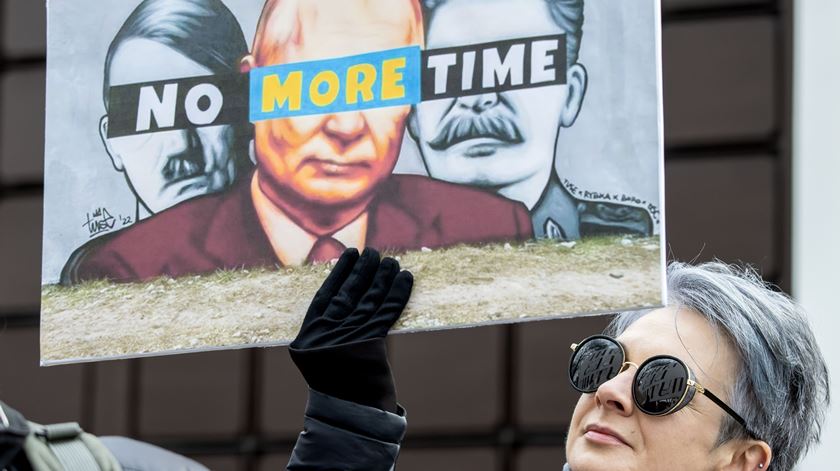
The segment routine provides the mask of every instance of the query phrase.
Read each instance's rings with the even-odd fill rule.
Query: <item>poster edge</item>
[[[55,360],[40,359],[40,366],[47,367],[124,360],[173,356],[177,355],[250,349],[255,348],[271,348],[288,346],[293,340],[285,340],[283,341],[275,341],[218,346],[209,346],[186,349],[175,349],[152,352],[96,357],[83,357]],[[570,314],[492,320],[479,323],[448,326],[421,327],[395,330],[390,331],[389,335],[413,334],[418,333],[460,330],[483,327],[524,324],[529,322],[552,321],[577,318],[606,316],[620,312],[650,310],[664,307],[664,302],[645,305],[628,307],[617,309],[587,311]]]
[[[665,182],[664,161],[664,114],[662,52],[662,13],[661,0],[653,0],[654,15],[656,67],[658,150],[660,221],[659,241],[660,249],[660,304],[628,307],[619,310],[587,311],[557,315],[491,320],[477,323],[458,325],[422,327],[391,331],[394,335],[452,330],[501,325],[512,325],[532,322],[602,316],[621,311],[635,311],[647,309],[653,309],[667,305],[667,258]],[[39,365],[45,367],[144,358],[162,357],[185,354],[287,346],[292,340],[267,342],[193,348],[108,356],[84,357],[55,360],[46,360],[39,354]],[[43,319],[39,319],[39,348],[44,348],[43,327]],[[41,286],[45,285],[43,277],[45,254],[45,244],[42,243]],[[49,45],[49,12],[50,0],[45,0],[45,7],[47,11],[47,42]],[[42,234],[45,227],[46,207],[46,197],[42,202]],[[45,139],[48,132],[47,117],[48,113],[45,108]],[[43,157],[46,162],[46,148]]]
[[[655,19],[655,44],[656,62],[658,141],[660,223],[659,227],[660,263],[660,277],[661,301],[663,305],[668,305],[667,270],[667,239],[666,234],[667,230],[666,221],[665,175],[664,110],[663,72],[662,55],[662,11],[661,0],[654,0],[653,4]]]

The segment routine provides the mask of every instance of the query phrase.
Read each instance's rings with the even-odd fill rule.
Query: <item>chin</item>
[[[429,173],[432,178],[458,184],[482,187],[504,187],[528,178],[533,172],[519,172],[515,174],[511,171],[514,167],[510,164],[517,162],[503,159],[501,156],[476,159],[458,156],[449,158],[446,165],[428,165]]]
[[[431,178],[457,184],[483,187],[488,186],[503,186],[509,183],[510,179],[509,175],[500,176],[497,179],[495,175],[489,175],[479,166],[459,166],[460,167],[470,167],[469,169],[461,168],[454,171],[450,168],[443,171],[429,167],[429,174]]]
[[[580,450],[573,447],[573,451],[567,455],[567,460],[572,471],[628,471],[648,468],[637,468],[633,457],[617,450],[603,449],[594,450],[590,449]]]
[[[165,207],[168,207],[196,197],[215,192],[215,190],[210,186],[211,180],[205,175],[199,175],[170,185],[161,192],[159,204]]]
[[[346,188],[338,185],[331,185],[330,187],[324,188],[311,188],[301,194],[306,200],[313,204],[327,206],[338,206],[348,204],[352,204],[363,199],[370,194],[370,191],[365,191],[354,186],[350,188]]]

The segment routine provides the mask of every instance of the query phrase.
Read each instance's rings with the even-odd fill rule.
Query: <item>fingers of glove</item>
[[[347,342],[348,335],[352,333],[352,328],[343,326],[343,322],[339,320],[332,320],[321,317],[316,320],[313,324],[313,328],[306,335],[295,340],[290,346],[296,349],[303,350],[314,349],[338,345]]]
[[[303,327],[307,326],[316,318],[323,314],[332,299],[337,293],[349,276],[360,257],[358,250],[354,248],[349,248],[343,252],[340,258],[316,293],[304,319],[303,323]]]
[[[301,349],[317,348],[321,346],[332,345],[331,339],[337,336],[332,334],[339,328],[342,322],[341,320],[333,320],[322,317],[315,317],[306,329],[301,328],[301,331],[290,345],[292,348]]]
[[[380,263],[380,254],[374,249],[366,248],[356,262],[350,274],[344,282],[338,292],[332,299],[324,312],[324,316],[333,319],[344,319],[354,310],[360,299],[370,286]]]
[[[380,337],[384,337],[390,329],[396,322],[405,308],[410,297],[413,285],[413,276],[408,270],[402,270],[395,278],[389,291],[387,296],[374,316],[360,328],[366,330],[364,338]]]
[[[386,256],[381,262],[371,285],[362,297],[357,306],[350,316],[345,321],[346,325],[356,326],[364,324],[378,309],[383,302],[400,270],[400,264],[394,259]]]

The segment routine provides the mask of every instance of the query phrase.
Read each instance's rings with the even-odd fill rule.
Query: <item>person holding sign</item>
[[[413,175],[392,175],[401,146],[409,105],[352,110],[323,108],[318,114],[255,121],[254,157],[258,166],[253,176],[226,193],[196,199],[119,233],[77,257],[79,262],[63,281],[69,283],[102,278],[118,281],[136,281],[166,275],[174,277],[229,268],[294,265],[336,259],[345,248],[373,246],[385,250],[400,251],[458,244],[530,239],[533,231],[524,205],[480,190]],[[263,6],[251,53],[242,60],[242,70],[254,76],[263,68],[298,63],[300,68],[313,61],[423,45],[423,23],[418,0],[270,0]],[[390,90],[398,84],[399,64],[382,64],[383,71],[390,67]],[[329,84],[314,90],[324,94]]]
[[[416,141],[428,174],[435,179],[478,187],[524,203],[530,210],[535,237],[571,240],[590,235],[621,233],[650,236],[654,228],[651,218],[646,209],[612,202],[592,202],[575,199],[563,185],[555,169],[555,151],[562,130],[573,125],[582,107],[587,88],[587,71],[577,59],[582,38],[584,0],[424,0],[428,49],[456,49],[481,42],[482,48],[429,57],[436,79],[423,84],[433,83],[438,90],[424,94],[424,100],[416,105],[408,121],[409,134]],[[543,36],[540,41],[522,45],[516,38]],[[488,21],[479,28],[464,28],[476,18]]]
[[[673,261],[666,270],[670,304],[664,308],[620,313],[602,335],[593,335],[572,346],[568,375],[572,387],[582,393],[572,416],[566,444],[567,465],[557,464],[557,471],[671,470],[758,471],[792,471],[809,447],[818,441],[830,398],[827,367],[802,308],[784,294],[771,289],[754,271],[715,262],[694,266]],[[394,323],[393,310],[368,319],[369,307],[355,301],[338,315],[320,307],[330,304],[316,294],[311,317],[302,329],[297,341],[315,338],[323,339],[316,351],[297,353],[293,342],[290,352],[312,388],[307,420],[288,469],[339,469],[392,470],[407,426],[403,410],[396,405],[396,392],[384,347],[371,350],[374,340],[366,340],[368,348],[329,345],[346,332],[353,332],[354,339],[382,336],[382,326]],[[380,275],[370,254],[346,253],[319,293],[334,292],[333,300],[345,299],[335,287],[344,278],[350,290],[367,285],[376,294]],[[324,368],[329,372],[336,361],[328,356],[342,350],[350,371],[365,372],[363,385],[324,380]],[[396,275],[398,268],[383,261],[378,270],[391,273],[392,284],[404,297],[410,293],[410,274]],[[354,449],[352,453],[333,455],[326,451]],[[330,392],[328,400],[318,388]],[[315,346],[307,340],[298,345]]]
[[[803,309],[787,296],[768,287],[752,269],[743,270],[717,262],[693,266],[672,261],[667,270],[668,306],[662,309],[622,313],[614,319],[603,335],[592,336],[574,345],[568,371],[571,386],[582,393],[572,416],[566,444],[566,454],[571,470],[667,469],[733,471],[790,471],[818,439],[829,401],[828,371]]]

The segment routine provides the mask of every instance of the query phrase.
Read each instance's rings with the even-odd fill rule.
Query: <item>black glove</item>
[[[360,256],[356,249],[346,250],[314,297],[297,337],[290,345],[290,355],[311,388],[327,395],[392,412],[397,412],[396,391],[387,356],[385,337],[402,312],[409,299],[414,279],[409,271],[400,271],[399,263],[391,257],[380,260],[379,252],[367,247]]]

